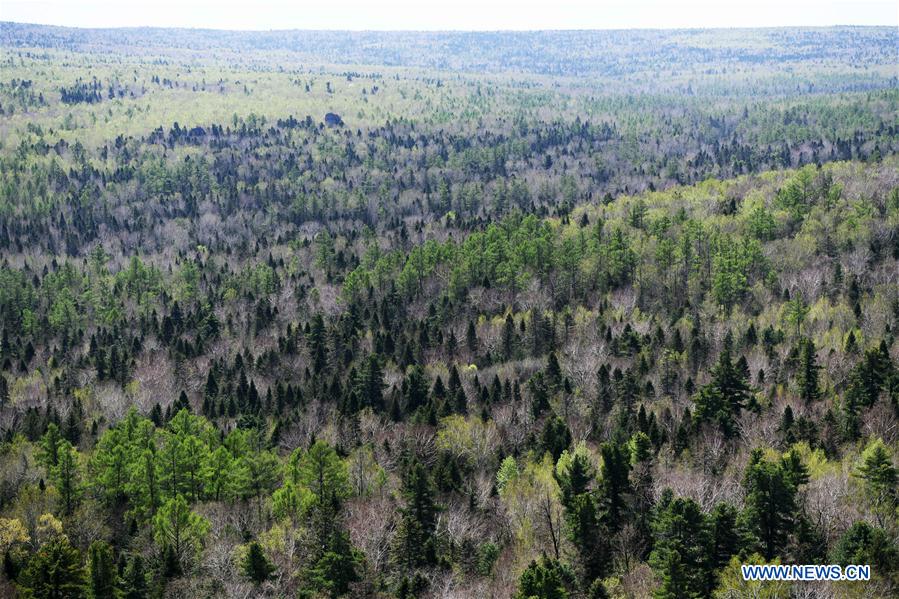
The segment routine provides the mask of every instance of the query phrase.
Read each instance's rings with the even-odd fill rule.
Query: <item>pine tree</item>
[[[544,452],[549,452],[552,457],[554,462],[558,460],[562,453],[571,446],[572,436],[569,428],[565,422],[556,415],[553,415],[546,420],[541,436],[541,447]]]
[[[419,461],[415,460],[409,466],[403,479],[402,496],[406,505],[400,509],[401,517],[394,549],[397,560],[405,568],[410,569],[417,566],[436,563],[436,540],[434,536],[437,520],[437,515],[441,508],[436,502],[433,484],[426,468]]]
[[[409,367],[406,377],[403,384],[407,412],[411,414],[425,405],[428,401],[428,382],[423,368],[417,364]]]
[[[604,513],[603,520],[609,530],[616,532],[620,529],[626,510],[628,496],[630,492],[629,476],[630,466],[630,454],[627,448],[614,443],[604,443],[600,449],[601,456],[600,481],[598,496],[601,507]]]
[[[559,362],[555,352],[550,352],[547,359],[546,378],[551,389],[558,390],[562,382],[562,374]]]
[[[899,572],[899,548],[894,540],[881,528],[873,526],[866,522],[860,521],[854,523],[839,540],[833,552],[833,558],[835,562],[843,566],[851,564],[869,564],[876,577],[895,578]]]
[[[312,500],[307,515],[314,538],[314,548],[313,552],[316,557],[321,557],[339,524],[338,516],[342,502],[350,493],[347,468],[346,464],[328,444],[322,441],[316,441],[307,451],[301,454],[296,452],[291,457],[291,465],[288,465],[288,476],[292,481],[311,492]]]
[[[746,508],[746,519],[752,532],[759,541],[764,558],[768,561],[783,553],[796,522],[797,508],[796,498],[798,485],[807,476],[790,461],[770,462],[763,459],[761,449],[752,451],[744,478],[744,484]]]
[[[896,482],[899,478],[899,472],[893,464],[890,452],[882,440],[878,438],[870,443],[861,456],[861,464],[857,467],[855,475],[863,481],[865,497],[874,508],[881,526],[885,524],[884,520],[894,513],[899,501],[899,487]]]
[[[18,585],[26,597],[33,597],[37,599],[79,599],[85,597],[88,590],[85,570],[82,564],[81,555],[77,548],[71,546],[65,535],[56,535],[46,542],[40,548],[31,558],[19,577]]]
[[[144,567],[143,557],[139,554],[134,554],[128,561],[122,575],[122,599],[146,599],[148,592],[147,576]]]
[[[635,543],[640,556],[645,557],[652,545],[651,515],[654,504],[653,460],[654,454],[650,437],[645,432],[639,432],[634,434],[629,443],[629,447],[631,466],[629,477],[631,490],[628,511],[632,517],[636,535]]]
[[[783,439],[784,445],[790,446],[797,441],[793,430],[795,422],[791,406],[787,405],[784,409],[778,429]]]
[[[115,563],[113,557],[112,549],[109,544],[104,541],[94,541],[90,546],[88,551],[89,573],[89,596],[95,599],[114,599],[121,596],[118,586],[118,577]]]
[[[176,575],[183,571],[190,558],[201,549],[203,541],[209,530],[210,524],[206,519],[191,511],[186,500],[180,494],[161,506],[153,519],[153,527],[154,537],[166,564],[169,574]]]
[[[819,387],[819,382],[818,371],[821,369],[817,362],[815,345],[811,339],[804,339],[800,341],[799,364],[797,376],[797,383],[799,387],[800,397],[807,404],[817,400],[821,397],[821,391]]]
[[[82,492],[78,462],[78,453],[67,440],[61,440],[58,445],[58,455],[56,467],[51,470],[52,478],[59,492],[65,515],[71,515],[79,501]]]
[[[243,560],[241,565],[243,575],[257,585],[266,581],[276,569],[266,556],[261,546],[258,542],[254,541],[249,544],[246,555]]]
[[[558,561],[549,559],[544,555],[539,562],[532,561],[519,578],[519,587],[514,599],[568,599],[570,595],[564,583],[567,577],[563,567]]]
[[[384,385],[383,378],[383,373],[380,361],[377,355],[371,353],[367,358],[361,371],[357,385],[357,393],[363,406],[370,407],[376,411],[382,411],[384,408],[383,389]]]
[[[474,322],[473,321],[469,321],[466,331],[466,345],[470,353],[475,354],[477,353],[479,344]]]
[[[693,398],[696,405],[695,417],[698,422],[710,422],[716,424],[726,437],[732,437],[735,432],[735,419],[751,399],[751,391],[748,383],[743,374],[733,363],[731,357],[730,343],[726,342],[717,362],[712,371],[712,381],[708,384],[701,387],[699,393]]]
[[[240,496],[249,499],[255,499],[257,504],[257,516],[261,524],[263,520],[263,500],[274,490],[280,477],[281,465],[280,461],[274,453],[257,448],[248,449],[238,460],[235,475],[235,486]]]
[[[323,317],[320,313],[316,313],[313,318],[309,331],[306,337],[313,366],[313,372],[318,375],[325,369],[327,359],[326,336],[326,331]]]
[[[309,569],[307,576],[313,588],[327,592],[333,599],[345,595],[349,590],[351,583],[359,580],[359,574],[358,569],[361,558],[357,551],[353,550],[346,532],[341,530],[334,530],[324,552],[313,564]]]
[[[204,397],[202,409],[205,416],[210,417],[214,417],[213,408],[218,397],[219,389],[214,369],[211,368],[208,373],[207,380],[204,391]]]
[[[46,431],[40,440],[38,453],[37,454],[37,459],[48,471],[56,467],[58,463],[59,445],[63,438],[56,423],[51,422],[47,426]]]
[[[662,579],[662,584],[653,594],[654,599],[681,599],[695,597],[699,597],[698,593],[690,588],[690,582],[678,551],[672,550],[665,555],[659,566]]]
[[[541,372],[536,372],[528,381],[527,386],[531,396],[531,412],[535,418],[539,418],[549,407],[549,391],[544,374]]]
[[[568,460],[560,459],[555,474],[562,494],[561,502],[565,510],[565,522],[566,534],[577,550],[581,576],[586,586],[595,579],[604,577],[608,573],[611,557],[611,549],[608,542],[609,534],[601,524],[597,499],[592,487],[594,474],[587,453],[576,450]]]
[[[675,499],[670,490],[666,489],[658,503],[653,521],[653,528],[655,535],[655,543],[649,558],[649,562],[663,578],[666,583],[670,581],[670,586],[682,589],[684,597],[703,595],[708,586],[709,574],[712,569],[710,551],[712,547],[711,537],[707,520],[699,506],[691,499],[679,497]]]
[[[514,321],[511,313],[506,316],[502,333],[501,347],[504,360],[511,360],[515,354],[517,341],[516,337]]]
[[[709,525],[712,545],[710,557],[713,569],[719,570],[729,563],[730,559],[741,552],[745,545],[745,536],[739,521],[739,511],[729,503],[718,503],[709,516]],[[710,583],[709,588],[715,586]]]

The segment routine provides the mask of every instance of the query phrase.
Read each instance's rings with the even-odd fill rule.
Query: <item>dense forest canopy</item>
[[[153,29],[89,30],[0,23],[0,509],[1,595],[33,597],[193,597],[202,596],[595,598],[600,597],[890,597],[899,590],[899,343],[899,107],[894,28],[483,33],[233,32]],[[870,564],[868,582],[745,583],[739,565],[746,564]]]

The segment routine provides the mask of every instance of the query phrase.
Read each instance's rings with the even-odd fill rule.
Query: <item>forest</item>
[[[899,590],[899,90],[896,29],[864,27],[709,30],[446,33],[77,29],[0,22],[0,596],[36,598],[301,597],[573,599],[895,597]],[[740,564],[871,565],[868,581],[745,582]]]

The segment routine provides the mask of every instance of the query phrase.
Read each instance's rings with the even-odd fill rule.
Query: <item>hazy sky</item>
[[[899,0],[509,0],[245,0],[0,0],[0,20],[86,27],[150,26],[198,27],[229,29],[266,29],[481,30],[733,27],[852,24],[899,26]]]

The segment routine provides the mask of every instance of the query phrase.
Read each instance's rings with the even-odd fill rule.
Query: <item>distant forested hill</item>
[[[127,29],[79,29],[11,23],[0,23],[0,46],[24,48],[62,49],[79,52],[108,50],[146,55],[188,51],[271,52],[331,64],[413,67],[469,72],[518,73],[573,77],[629,77],[646,73],[697,74],[706,69],[755,69],[775,66],[831,63],[854,68],[860,73],[895,64],[896,31],[890,27],[856,27],[707,30],[642,30],[503,32],[352,32],[306,31],[229,32],[223,31],[145,28]]]

